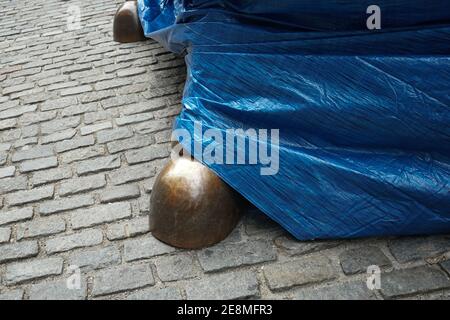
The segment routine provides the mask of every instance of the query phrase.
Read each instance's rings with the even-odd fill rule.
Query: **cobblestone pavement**
[[[154,178],[166,160],[170,130],[174,117],[179,111],[185,71],[183,60],[167,52],[153,41],[125,45],[112,42],[112,17],[120,1],[0,0],[0,299],[134,299],[271,298],[280,299],[341,298],[384,299],[389,298],[450,298],[450,236],[305,242],[294,241],[286,232],[257,212],[248,212],[230,237],[217,246],[199,251],[176,250],[155,240],[148,231],[149,196]],[[81,10],[81,30],[67,30],[67,7],[79,3]],[[366,285],[368,265],[378,265],[381,269],[381,290],[370,291]],[[81,268],[81,290],[68,290],[66,285],[74,266]]]

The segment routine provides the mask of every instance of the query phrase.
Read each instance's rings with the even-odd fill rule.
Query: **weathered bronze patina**
[[[113,25],[113,36],[115,41],[123,43],[128,43],[142,41],[146,39],[144,35],[142,27],[138,16],[137,5],[136,1],[127,1],[120,6],[115,15]]]
[[[196,249],[210,246],[225,239],[235,227],[240,218],[241,206],[241,197],[206,166],[192,159],[183,157],[176,160],[170,160],[157,178],[153,187],[151,198],[150,228],[154,236],[163,242],[175,247],[190,249]]]

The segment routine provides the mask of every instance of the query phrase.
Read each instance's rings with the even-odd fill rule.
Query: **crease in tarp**
[[[160,42],[171,51],[185,54],[188,73],[183,99],[183,109],[173,128],[187,130],[192,138],[190,143],[180,140],[181,144],[190,149],[196,144],[206,148],[212,139],[203,139],[203,133],[210,128],[224,133],[228,129],[279,129],[279,172],[265,177],[259,173],[262,165],[231,165],[204,163],[264,213],[277,222],[298,239],[348,238],[387,235],[408,235],[446,233],[450,232],[450,14],[446,0],[427,1],[423,0],[381,0],[376,3],[382,10],[382,30],[370,31],[366,29],[366,9],[372,1],[306,0],[138,0],[139,14],[145,34]],[[202,133],[195,132],[195,123],[202,123]]]

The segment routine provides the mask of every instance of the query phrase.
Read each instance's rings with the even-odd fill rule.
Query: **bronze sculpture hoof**
[[[225,239],[235,227],[240,218],[240,196],[207,167],[192,159],[183,157],[176,160],[172,160],[166,165],[157,178],[154,184],[151,197],[150,229],[156,238],[172,246],[187,249],[197,249],[213,245]]]
[[[137,5],[136,1],[127,1],[120,6],[115,15],[113,25],[113,36],[115,41],[123,43],[128,43],[142,41],[146,39],[139,19]]]

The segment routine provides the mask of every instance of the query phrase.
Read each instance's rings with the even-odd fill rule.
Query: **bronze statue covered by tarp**
[[[352,238],[356,237],[445,233],[450,231],[450,15],[447,1],[401,0],[380,0],[375,7],[370,1],[312,0],[274,0],[248,1],[226,0],[138,0],[138,12],[144,34],[161,42],[168,50],[186,54],[188,74],[183,101],[183,109],[174,126],[181,144],[197,161],[204,164],[258,208],[299,239]],[[247,142],[233,148],[224,142],[231,128]],[[256,161],[251,152],[251,145],[257,146]],[[230,161],[232,155],[242,162]]]

